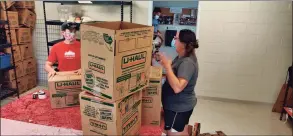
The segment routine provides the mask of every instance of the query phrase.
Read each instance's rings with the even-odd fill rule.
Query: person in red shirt
[[[77,74],[81,74],[81,62],[80,51],[81,45],[79,41],[76,41],[76,37],[75,35],[77,30],[79,30],[79,26],[75,23],[63,23],[61,27],[62,32],[60,33],[64,36],[64,41],[58,43],[53,46],[50,52],[47,60],[45,65],[45,69],[48,73],[48,77],[53,77],[56,73],[55,69],[53,68],[53,64],[57,62],[58,62],[58,71],[62,72],[67,71],[73,71],[77,73]]]

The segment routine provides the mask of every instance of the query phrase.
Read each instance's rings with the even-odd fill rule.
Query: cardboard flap
[[[81,75],[73,74],[61,75],[57,74],[54,76],[49,78],[48,81],[49,82],[61,81],[70,80],[81,80]],[[59,73],[58,71],[57,73]]]
[[[114,103],[110,101],[99,97],[97,96],[92,95],[84,91],[79,94],[80,98],[83,97],[87,98],[92,99],[99,102],[105,102],[113,104]]]
[[[121,53],[127,51],[131,51],[131,50],[143,48],[150,47],[152,46],[153,32],[154,31],[153,27],[141,25],[136,25],[136,24],[132,26],[127,24],[125,25],[127,28],[136,27],[133,29],[131,29],[117,30],[115,35],[116,45],[116,54]],[[140,27],[142,28],[139,28]]]
[[[150,74],[149,72],[150,75],[149,76],[150,78],[161,79],[162,77],[162,68],[160,67],[156,67],[152,66],[150,69]]]

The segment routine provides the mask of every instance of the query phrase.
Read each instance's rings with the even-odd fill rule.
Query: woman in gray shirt
[[[174,37],[176,50],[178,56],[172,61],[162,54],[159,54],[160,60],[161,65],[166,69],[166,73],[167,79],[163,86],[162,91],[162,102],[164,111],[165,129],[167,131],[167,135],[188,135],[188,127],[189,119],[192,113],[197,101],[194,90],[198,76],[198,64],[197,59],[195,53],[195,49],[199,47],[197,42],[195,33],[190,30],[185,29],[176,33],[178,34]]]

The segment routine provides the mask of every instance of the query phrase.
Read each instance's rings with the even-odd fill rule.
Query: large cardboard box
[[[11,36],[10,36],[9,35],[9,31],[7,30],[6,29],[6,34],[8,43],[12,44],[13,45],[17,45],[17,40],[16,33],[15,29],[10,29],[10,31]],[[11,37],[11,41],[13,42],[10,42],[10,38]]]
[[[21,56],[23,60],[28,59],[33,57],[33,48],[31,43],[27,43],[29,44],[19,45],[21,54]]]
[[[8,11],[0,10],[1,12],[0,18],[1,20],[5,20],[7,21],[6,11],[8,14],[8,16],[10,28],[17,28],[19,27],[18,12],[16,11]],[[7,25],[6,26],[7,28]]]
[[[27,89],[27,77],[21,77],[17,79],[17,83],[19,91],[19,93],[23,93],[23,92],[27,91],[28,87]],[[4,82],[3,86],[6,87],[12,88],[16,89],[17,88],[16,85],[16,80],[11,80],[13,81],[8,81]]]
[[[141,126],[141,101],[142,95],[141,91],[132,94],[122,99],[115,102],[111,102],[92,95],[85,92],[80,93],[80,107],[82,123],[82,127],[83,135],[126,135],[124,136],[131,135],[136,135],[139,130]]]
[[[33,88],[37,86],[37,77],[36,73],[32,73],[29,75],[27,75],[27,86],[28,90]]]
[[[15,4],[15,1],[10,0],[6,0],[6,9],[5,6],[5,2],[3,1],[1,1],[1,5],[2,9],[6,10],[7,9],[8,9]]]
[[[12,69],[10,70],[5,72],[4,75],[4,80],[7,81],[11,81],[15,79],[14,69]]]
[[[36,60],[33,58],[28,58],[30,59],[23,60],[24,75],[28,75],[37,71],[36,64]]]
[[[81,24],[81,45],[82,85],[84,90],[97,96],[114,101],[121,99],[135,92],[140,90],[146,86],[147,82],[146,72],[149,68],[151,64],[152,41],[153,37],[153,27],[123,22],[103,22],[103,23]]]
[[[19,19],[19,24],[21,25],[25,25],[23,26],[34,28],[36,20],[36,14],[33,12],[27,9],[18,9]]]
[[[58,72],[55,76],[48,79],[49,88],[50,94],[51,107],[54,108],[62,108],[67,107],[78,106],[79,104],[79,94],[81,91],[81,75],[78,75],[74,73],[64,72]]]
[[[161,116],[161,100],[162,80],[162,68],[160,67],[151,67],[149,75],[149,82],[148,86],[144,89],[143,88],[142,105],[142,125],[151,125],[160,126]]]
[[[24,67],[23,66],[23,62],[21,61],[15,63],[16,74],[17,78],[19,78],[25,75]]]
[[[32,39],[31,30],[30,28],[19,28],[15,30],[17,31],[16,32],[18,44],[24,44],[31,43]]]
[[[18,1],[15,3],[15,7],[18,8],[23,8],[34,9],[35,7],[35,2],[33,1]]]
[[[6,48],[4,50],[5,53],[13,54],[11,52],[11,48],[12,48],[13,51],[14,61],[17,62],[22,60],[20,49],[20,47],[18,46],[12,46],[12,47]],[[11,62],[13,62],[12,58],[11,57]]]

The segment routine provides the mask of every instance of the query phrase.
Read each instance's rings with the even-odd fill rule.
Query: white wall
[[[292,59],[292,7],[291,2],[264,1],[199,1],[199,26],[197,27],[199,36],[199,48],[197,52],[200,67],[199,78],[196,90],[197,94],[203,96],[226,98],[254,101],[273,103],[276,99],[286,75],[287,68],[291,65]]]

